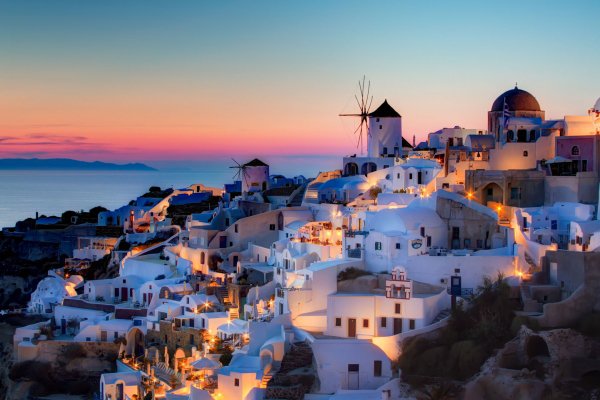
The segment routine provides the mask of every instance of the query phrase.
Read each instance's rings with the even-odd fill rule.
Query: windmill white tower
[[[263,191],[268,189],[269,175],[269,165],[258,159],[254,159],[251,161],[244,164],[239,164],[236,160],[232,159],[237,165],[229,168],[234,168],[238,170],[234,176],[234,180],[237,179],[241,180],[242,186],[242,192],[251,193],[249,192]]]

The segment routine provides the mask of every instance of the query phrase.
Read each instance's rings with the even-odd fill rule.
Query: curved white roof
[[[594,110],[596,111],[600,111],[600,99],[599,97],[594,106]]]
[[[367,178],[362,175],[358,175],[354,176],[351,176],[339,178],[331,179],[322,184],[319,190],[330,189],[336,190],[343,189],[347,189],[358,186],[362,184],[368,184]]]
[[[401,165],[401,168],[405,169],[410,168],[414,168],[418,169],[425,168],[441,168],[440,164],[436,161],[431,160],[427,159],[417,158],[410,158],[405,163]]]

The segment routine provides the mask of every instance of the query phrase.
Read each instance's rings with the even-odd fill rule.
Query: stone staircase
[[[182,382],[183,378],[180,372],[176,372],[171,368],[167,366],[164,362],[158,362],[153,368],[156,377],[168,383],[170,383],[172,375],[173,377],[174,375],[178,382]]]
[[[272,370],[267,373],[263,375],[261,382],[260,387],[261,388],[265,389],[275,374],[276,372]]]
[[[221,286],[215,289],[215,295],[223,305],[227,305],[230,304],[229,294],[228,290],[226,286]]]
[[[305,342],[298,342],[293,344],[290,349],[285,355],[277,372],[270,376],[264,375],[261,384],[265,381],[266,387],[265,399],[278,399],[299,400],[303,399],[305,394],[309,392],[314,384],[316,373],[313,368],[313,353],[309,343]]]
[[[292,207],[296,207],[301,206],[302,202],[307,187],[307,183],[299,187],[291,194],[289,199],[288,202],[288,206]]]
[[[449,316],[451,314],[451,310],[449,309],[445,309],[441,311],[440,312],[433,320],[431,324],[437,323],[438,322]]]
[[[239,307],[231,307],[229,310],[229,319],[231,320],[240,318],[239,317]]]

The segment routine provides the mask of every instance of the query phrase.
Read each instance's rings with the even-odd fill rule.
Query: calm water
[[[234,170],[228,168],[233,162],[224,160],[218,162],[198,163],[186,170],[171,170],[163,169],[156,171],[0,171],[0,227],[13,226],[16,221],[35,216],[36,210],[41,215],[60,215],[64,210],[87,210],[98,205],[111,209],[117,208],[146,192],[150,186],[181,188],[198,182],[210,186],[222,187],[224,183],[231,182]],[[313,178],[318,172],[338,167],[341,162],[341,158],[309,158],[294,157],[269,160],[271,173],[277,173],[289,176],[301,174]]]

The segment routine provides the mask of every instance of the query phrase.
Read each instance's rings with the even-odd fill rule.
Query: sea
[[[101,206],[113,210],[125,204],[148,191],[150,186],[159,186],[163,188],[183,188],[193,184],[201,183],[208,186],[221,187],[226,183],[232,183],[236,169],[230,167],[236,165],[231,159],[224,158],[205,161],[181,162],[147,162],[148,165],[159,169],[155,171],[92,171],[70,170],[0,170],[0,227],[12,227],[16,222],[36,215],[57,216],[68,210],[79,211]],[[259,158],[270,165],[270,173],[288,176],[303,175],[308,178],[317,176],[319,172],[341,168],[341,156],[280,156]],[[245,163],[251,159],[239,159]]]

